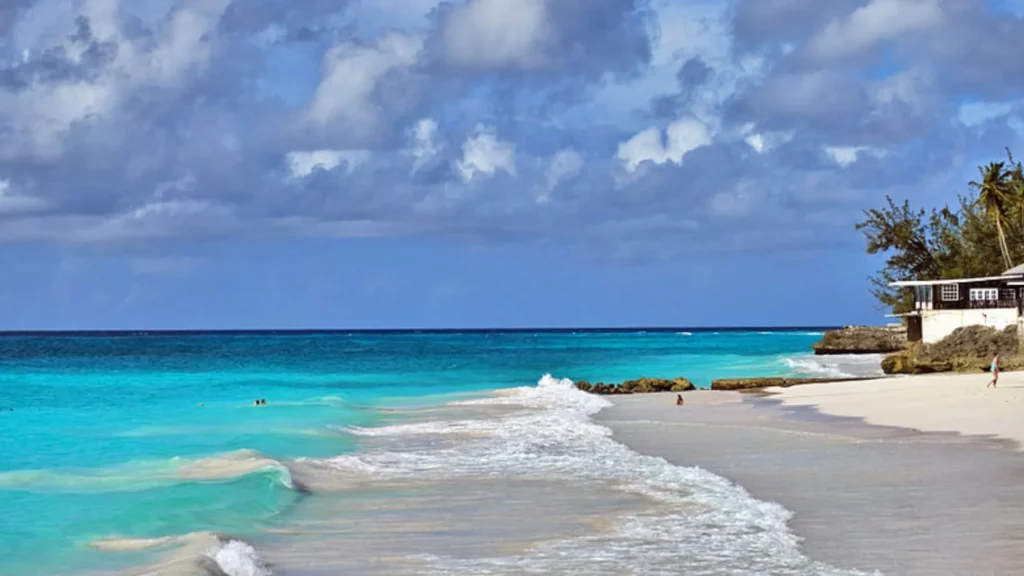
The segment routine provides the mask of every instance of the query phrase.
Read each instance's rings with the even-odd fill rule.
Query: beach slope
[[[1019,550],[1024,535],[1024,457],[1008,439],[1020,439],[1020,427],[1010,417],[1023,400],[1022,376],[1003,377],[1000,390],[985,390],[986,375],[925,377],[794,387],[766,397],[730,392],[699,392],[686,395],[686,406],[674,406],[674,394],[613,397],[614,405],[598,414],[597,421],[612,430],[614,439],[643,454],[662,457],[674,464],[700,467],[730,479],[761,500],[777,502],[794,513],[790,523],[809,557],[832,565],[892,575],[977,574],[1024,574],[1024,559]],[[984,435],[1007,439],[997,440],[948,432]]]
[[[968,374],[947,374],[893,378],[860,382],[848,382],[781,389],[768,389],[786,406],[810,406],[825,414],[842,417],[862,418],[868,424],[899,427],[928,432],[953,432],[966,435],[991,437],[1011,441],[1019,448],[1024,440],[1024,372],[1002,374],[997,388],[985,388],[991,378],[988,373]]]

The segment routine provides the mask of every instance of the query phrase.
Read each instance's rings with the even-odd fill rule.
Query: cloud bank
[[[0,242],[86,243],[109,247],[271,237],[459,237],[481,242],[518,238],[546,238],[621,257],[645,258],[711,251],[789,251],[855,244],[852,222],[886,193],[933,204],[959,193],[976,165],[1021,142],[1024,131],[1024,58],[1024,9],[968,0],[699,0],[480,0],[388,2],[389,11],[349,2],[266,0],[13,0],[0,5]]]

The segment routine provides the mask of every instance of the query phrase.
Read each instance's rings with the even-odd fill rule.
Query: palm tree
[[[1008,147],[1006,150],[1008,157],[1010,169],[1007,174],[1007,187],[1008,197],[1011,207],[1010,212],[1017,217],[1019,233],[1024,233],[1024,165],[1020,162],[1015,162],[1011,151]]]
[[[1006,269],[1013,268],[1013,262],[1010,256],[1003,228],[1003,221],[1006,215],[1010,200],[1009,196],[1010,192],[1008,184],[1012,173],[1006,169],[1005,162],[993,162],[985,167],[979,167],[981,183],[973,181],[969,184],[978,190],[978,201],[982,206],[987,214],[995,223],[998,235],[1000,249]]]

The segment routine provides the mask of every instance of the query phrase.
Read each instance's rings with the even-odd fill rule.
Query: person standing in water
[[[997,384],[999,371],[998,370],[998,354],[996,354],[992,360],[990,368],[990,371],[992,375],[992,379],[986,388],[991,387],[996,388]]]

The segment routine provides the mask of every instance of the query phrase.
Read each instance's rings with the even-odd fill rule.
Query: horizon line
[[[821,326],[703,326],[611,327],[483,328],[308,328],[200,329],[110,329],[0,330],[0,337],[11,336],[58,336],[191,335],[250,335],[267,334],[271,335],[364,334],[430,334],[545,333],[619,333],[642,332],[664,333],[673,332],[775,332],[820,331],[839,329],[843,326],[825,325]]]

